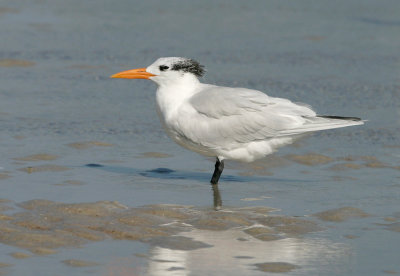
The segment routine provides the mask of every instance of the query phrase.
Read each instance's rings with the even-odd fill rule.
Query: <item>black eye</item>
[[[164,65],[160,65],[162,66],[159,66],[160,71],[165,71],[170,68],[169,67],[169,66]]]

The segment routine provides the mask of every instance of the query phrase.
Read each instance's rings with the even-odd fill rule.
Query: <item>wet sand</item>
[[[1,219],[0,228],[0,242],[9,245],[28,250],[33,254],[38,255],[56,254],[61,248],[78,247],[90,242],[98,242],[106,239],[131,240],[144,242],[156,248],[163,248],[175,251],[188,251],[217,246],[196,240],[199,236],[206,235],[205,231],[217,232],[236,231],[242,242],[252,238],[265,242],[293,238],[299,238],[305,234],[323,230],[317,223],[306,219],[273,215],[269,208],[230,208],[218,211],[190,206],[168,205],[153,205],[136,208],[130,208],[116,202],[104,202],[72,204],[59,203],[46,200],[33,200],[17,205],[24,210]],[[260,264],[254,264],[260,271],[283,272],[297,268],[297,266],[283,263],[273,264]],[[98,265],[97,263],[73,259],[62,261],[66,264],[75,267]],[[11,253],[13,257],[18,259],[29,258],[30,254],[20,253]],[[194,238],[183,236],[198,231]]]
[[[261,272],[284,273],[309,267],[317,254],[327,254],[323,259],[341,260],[349,249],[343,244],[335,244],[326,240],[308,238],[311,233],[323,233],[327,228],[323,221],[338,223],[345,221],[364,219],[370,216],[358,208],[350,207],[329,210],[301,218],[281,215],[277,214],[278,210],[264,206],[227,208],[216,211],[211,208],[201,208],[193,206],[168,204],[148,205],[140,207],[129,207],[117,202],[105,201],[86,203],[67,204],[46,200],[33,200],[21,203],[14,207],[12,202],[4,199],[1,204],[3,212],[20,209],[12,214],[0,216],[0,242],[29,252],[13,252],[9,253],[13,258],[22,260],[31,258],[32,254],[41,256],[52,255],[69,248],[78,248],[88,244],[112,239],[116,240],[139,241],[148,245],[155,250],[150,256],[144,255],[138,256],[149,260],[151,264],[146,270],[152,275],[168,274],[168,271],[182,270],[186,273],[193,269],[199,270],[198,266],[190,267],[177,266],[183,256],[175,260],[168,260],[173,252],[195,252],[199,250],[223,252],[231,246],[234,254],[232,261],[224,261],[222,265],[227,265],[236,258],[242,260],[238,268],[244,272],[251,267]],[[73,258],[60,261],[70,267],[101,267],[106,264],[82,259]],[[390,221],[395,223],[380,224],[380,228],[398,232],[399,218],[392,217]],[[304,252],[297,256],[290,253],[290,259],[287,254],[298,247]],[[194,258],[199,253],[185,253],[185,258]],[[357,236],[347,235],[347,239],[357,239]],[[4,263],[3,268],[11,265]],[[262,253],[263,248],[269,251]],[[237,251],[237,246],[243,249]],[[240,246],[235,244],[234,239]]]
[[[201,209],[190,206],[168,205],[151,205],[138,208],[130,208],[119,203],[104,201],[92,203],[65,204],[46,200],[33,200],[17,204],[23,211],[1,216],[0,233],[0,242],[28,250],[35,254],[51,254],[56,253],[58,248],[82,245],[89,242],[105,240],[109,238],[127,240],[135,240],[175,250],[192,250],[200,248],[214,246],[197,242],[187,238],[181,238],[177,240],[171,240],[179,237],[179,233],[188,231],[192,229],[218,231],[224,231],[232,229],[242,229],[243,233],[262,241],[277,240],[323,230],[316,222],[299,218],[271,215],[269,209],[256,207],[252,208],[228,208],[217,212],[211,209]]]

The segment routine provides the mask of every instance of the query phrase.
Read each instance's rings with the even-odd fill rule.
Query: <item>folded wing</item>
[[[294,103],[286,99],[270,97],[259,91],[242,88],[233,88],[213,86],[209,86],[189,99],[189,105],[196,111],[186,115],[191,116],[191,120],[185,120],[184,115],[180,121],[180,127],[182,134],[195,143],[200,143],[208,147],[222,147],[226,146],[233,147],[238,144],[246,143],[279,137],[297,135],[312,131],[332,128],[343,127],[362,123],[361,121],[345,120],[332,116],[320,117],[307,105],[298,103]],[[194,125],[189,125],[189,122],[197,121],[198,123]]]

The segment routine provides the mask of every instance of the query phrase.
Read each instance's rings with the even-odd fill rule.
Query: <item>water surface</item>
[[[291,275],[380,275],[400,273],[398,261],[399,250],[400,142],[400,70],[399,1],[341,1],[329,2],[302,1],[202,2],[164,1],[5,1],[0,2],[0,168],[1,201],[0,210],[0,275],[268,275],[277,273]],[[214,214],[212,192],[209,182],[214,161],[187,151],[174,144],[163,132],[155,112],[154,83],[142,80],[130,81],[109,79],[109,75],[123,70],[147,66],[160,56],[184,56],[197,59],[208,68],[203,82],[256,89],[268,94],[310,104],[321,114],[360,117],[369,121],[363,126],[319,132],[252,165],[228,162],[219,186],[224,206],[220,213],[234,215],[222,218]],[[141,216],[142,205],[153,210],[151,230],[127,229],[124,236],[115,236],[106,229],[92,229],[75,213],[47,213],[60,204],[69,204],[81,210],[92,210],[88,217],[101,214],[98,201],[113,209],[101,223],[106,224],[128,211]],[[147,239],[143,237],[133,239],[130,235],[138,231],[143,234],[163,228],[167,234]],[[239,208],[264,207],[257,213],[278,223],[251,220],[254,213]],[[51,243],[28,244],[35,234],[58,238]],[[76,236],[81,232],[65,230],[72,223],[94,232],[87,236]],[[178,206],[188,212],[184,217],[165,218]],[[30,237],[25,243],[18,242],[17,236]],[[234,221],[233,217],[243,217],[243,221]]]

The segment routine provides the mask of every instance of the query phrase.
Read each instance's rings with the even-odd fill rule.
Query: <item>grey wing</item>
[[[307,122],[306,117],[314,117],[315,113],[308,106],[297,104],[285,99],[270,97],[259,91],[242,88],[233,88],[212,86],[191,97],[189,102],[193,108],[197,111],[197,122],[196,126],[197,131],[192,129],[193,139],[197,139],[208,146],[241,143],[245,143],[287,135],[284,131],[293,130],[302,126]],[[292,131],[289,135],[294,135],[297,131]]]

